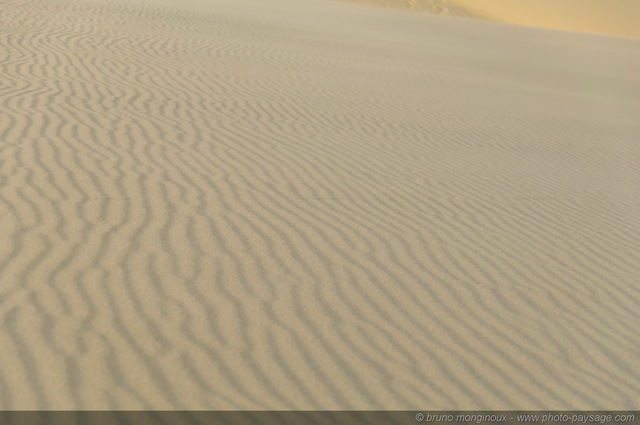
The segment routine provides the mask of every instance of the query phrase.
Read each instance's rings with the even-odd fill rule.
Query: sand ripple
[[[1,0],[0,12],[0,409],[538,409],[637,409],[640,383],[638,339],[640,292],[640,144],[637,41],[452,20],[328,2],[252,1],[179,2],[64,0]]]

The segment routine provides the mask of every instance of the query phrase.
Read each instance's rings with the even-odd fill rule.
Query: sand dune
[[[455,19],[317,0],[135,0],[0,0],[0,409],[639,409],[640,247],[640,93],[637,77],[640,41]]]
[[[408,9],[416,11],[446,15],[485,19],[500,22],[555,29],[587,32],[633,38],[640,38],[640,2],[633,0],[526,0],[522,1],[504,0],[344,0],[363,4]]]

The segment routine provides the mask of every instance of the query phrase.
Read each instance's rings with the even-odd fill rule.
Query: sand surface
[[[0,0],[0,409],[640,409],[640,120],[640,40],[524,27],[319,0]]]
[[[500,22],[563,30],[587,32],[640,39],[640,2],[636,0],[341,0],[363,4],[406,9],[427,13],[485,19]]]

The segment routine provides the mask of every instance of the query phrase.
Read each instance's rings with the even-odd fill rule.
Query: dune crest
[[[400,8],[429,13],[485,19],[501,22],[554,29],[587,32],[633,38],[640,38],[640,2],[633,0],[526,0],[520,1],[506,0],[342,0],[380,6]]]

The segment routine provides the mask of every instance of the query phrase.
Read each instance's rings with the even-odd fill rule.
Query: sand
[[[459,19],[320,0],[40,0],[1,0],[0,17],[0,409],[640,409],[640,309],[640,127],[640,40]]]
[[[498,22],[569,31],[577,31],[640,39],[640,2],[633,0],[343,0],[362,4],[405,9],[419,12],[470,18],[479,18]]]

